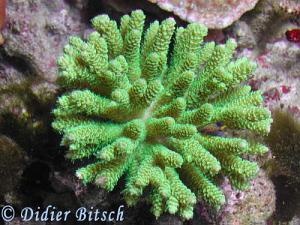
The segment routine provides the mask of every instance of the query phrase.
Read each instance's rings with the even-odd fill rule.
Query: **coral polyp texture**
[[[152,212],[157,217],[166,212],[179,215],[185,219],[192,218],[194,205],[199,198],[216,209],[225,203],[225,197],[217,183],[218,174],[228,176],[233,186],[240,189],[246,188],[250,179],[256,176],[259,169],[257,164],[242,158],[248,154],[261,154],[267,151],[267,147],[259,143],[228,135],[218,136],[211,132],[207,132],[207,126],[221,122],[229,130],[247,130],[264,136],[269,132],[271,120],[270,112],[261,106],[263,100],[260,91],[252,92],[250,86],[240,85],[255,68],[255,64],[244,58],[231,61],[236,45],[233,40],[229,40],[223,45],[217,45],[213,42],[203,43],[203,38],[207,33],[207,28],[198,24],[189,24],[186,28],[180,27],[175,30],[175,21],[171,17],[161,22],[155,21],[144,31],[145,16],[139,9],[121,18],[120,26],[106,15],[100,15],[91,20],[96,31],[92,32],[85,41],[77,37],[71,37],[64,49],[64,54],[58,61],[60,72],[59,80],[68,92],[59,98],[54,113],[56,119],[53,123],[53,127],[63,134],[62,144],[70,147],[67,156],[73,160],[88,158],[92,163],[78,170],[76,175],[86,183],[92,182],[109,191],[114,189],[121,177],[126,180],[123,195],[128,205],[135,205],[142,196],[146,196],[152,206]],[[174,48],[170,51],[170,45],[174,33]]]

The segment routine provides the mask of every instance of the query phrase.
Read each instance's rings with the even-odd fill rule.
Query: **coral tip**
[[[300,29],[293,29],[286,32],[286,34],[287,40],[293,42],[300,43]]]

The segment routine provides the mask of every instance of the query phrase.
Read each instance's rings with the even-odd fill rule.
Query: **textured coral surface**
[[[239,85],[254,71],[255,65],[246,58],[231,60],[236,45],[233,40],[229,40],[223,45],[217,45],[213,42],[201,43],[208,30],[203,25],[191,24],[184,28],[177,28],[175,35],[175,41],[172,57],[168,60],[170,43],[175,29],[175,21],[171,18],[160,22],[154,21],[142,37],[145,17],[142,11],[138,10],[122,17],[120,27],[106,15],[97,16],[92,21],[95,31],[84,41],[77,37],[71,37],[64,49],[65,54],[58,61],[60,69],[60,82],[69,91],[59,98],[54,114],[56,119],[52,127],[64,134],[62,144],[69,147],[68,157],[74,160],[88,157],[93,158],[94,162],[78,170],[76,175],[86,183],[93,182],[108,190],[113,190],[122,175],[126,174],[126,184],[123,193],[128,204],[133,206],[145,192],[152,205],[152,211],[157,217],[166,212],[173,214],[177,213],[186,220],[193,216],[193,207],[197,198],[202,199],[215,208],[219,208],[225,201],[225,197],[215,181],[219,174],[225,174],[235,188],[244,189],[248,187],[249,181],[258,173],[258,164],[242,158],[247,154],[262,154],[268,150],[265,146],[251,140],[227,136],[219,136],[206,132],[208,125],[221,123],[229,129],[245,130],[265,136],[269,131],[271,121],[270,112],[261,106],[262,98],[260,91],[252,92],[250,87]],[[149,194],[147,186],[151,187]]]

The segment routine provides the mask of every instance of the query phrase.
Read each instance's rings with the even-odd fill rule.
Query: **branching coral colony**
[[[121,176],[126,175],[126,185],[123,194],[129,206],[136,204],[143,193],[148,194],[154,215],[158,217],[164,212],[177,213],[184,219],[192,218],[194,205],[197,198],[205,201],[210,205],[218,209],[225,201],[225,197],[215,183],[216,174],[224,174],[229,177],[233,186],[240,189],[246,188],[250,179],[254,177],[258,171],[258,164],[241,158],[246,154],[262,154],[268,150],[264,145],[239,138],[214,136],[200,131],[208,125],[221,122],[231,129],[244,129],[263,135],[268,133],[272,119],[268,110],[261,107],[262,97],[260,91],[252,92],[249,86],[239,84],[255,69],[255,64],[244,58],[234,61],[230,61],[237,44],[232,40],[228,40],[223,46],[212,43],[202,43],[208,29],[198,24],[191,24],[184,28],[180,27],[176,31],[174,49],[169,55],[169,47],[175,28],[175,20],[170,18],[160,22],[153,22],[143,36],[143,31],[145,16],[142,11],[138,10],[122,17],[120,27],[106,15],[97,16],[91,21],[95,30],[85,42],[77,37],[71,37],[64,49],[64,54],[58,61],[60,69],[60,82],[70,91],[59,98],[54,114],[56,119],[52,126],[64,135],[61,143],[69,147],[68,155],[72,160],[93,157],[95,162],[77,170],[77,176],[86,183],[93,182],[109,191],[113,190]]]

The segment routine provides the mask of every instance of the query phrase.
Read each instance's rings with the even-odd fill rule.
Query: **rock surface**
[[[0,198],[3,198],[6,193],[15,191],[16,187],[20,184],[21,175],[26,163],[25,160],[25,155],[22,151],[20,147],[12,140],[4,135],[0,135],[0,176],[1,183],[0,188]]]
[[[264,225],[268,218],[273,214],[275,210],[275,206],[276,198],[274,186],[270,179],[268,178],[266,173],[261,170],[258,176],[251,183],[250,189],[243,192],[234,190],[232,190],[230,186],[224,187],[226,192],[227,200],[227,204],[223,210],[221,214],[219,224],[222,225],[232,224],[232,225],[255,224]]]
[[[230,25],[235,21],[239,19],[246,11],[252,10],[258,1],[259,0],[244,0],[240,1],[234,0],[213,0],[209,1],[205,0],[149,0],[150,2],[158,4],[161,8],[168,11],[172,11],[174,14],[179,16],[180,18],[189,22],[196,22],[201,23],[212,29],[221,29],[226,27]]]
[[[3,36],[5,40],[4,48],[7,54],[12,57],[22,58],[25,62],[31,68],[33,72],[48,81],[55,81],[57,72],[56,61],[57,57],[61,52],[63,46],[70,35],[81,34],[84,32],[86,25],[79,19],[80,11],[76,8],[71,6],[65,1],[30,0],[28,1],[12,0],[8,2],[6,27],[3,31]]]

